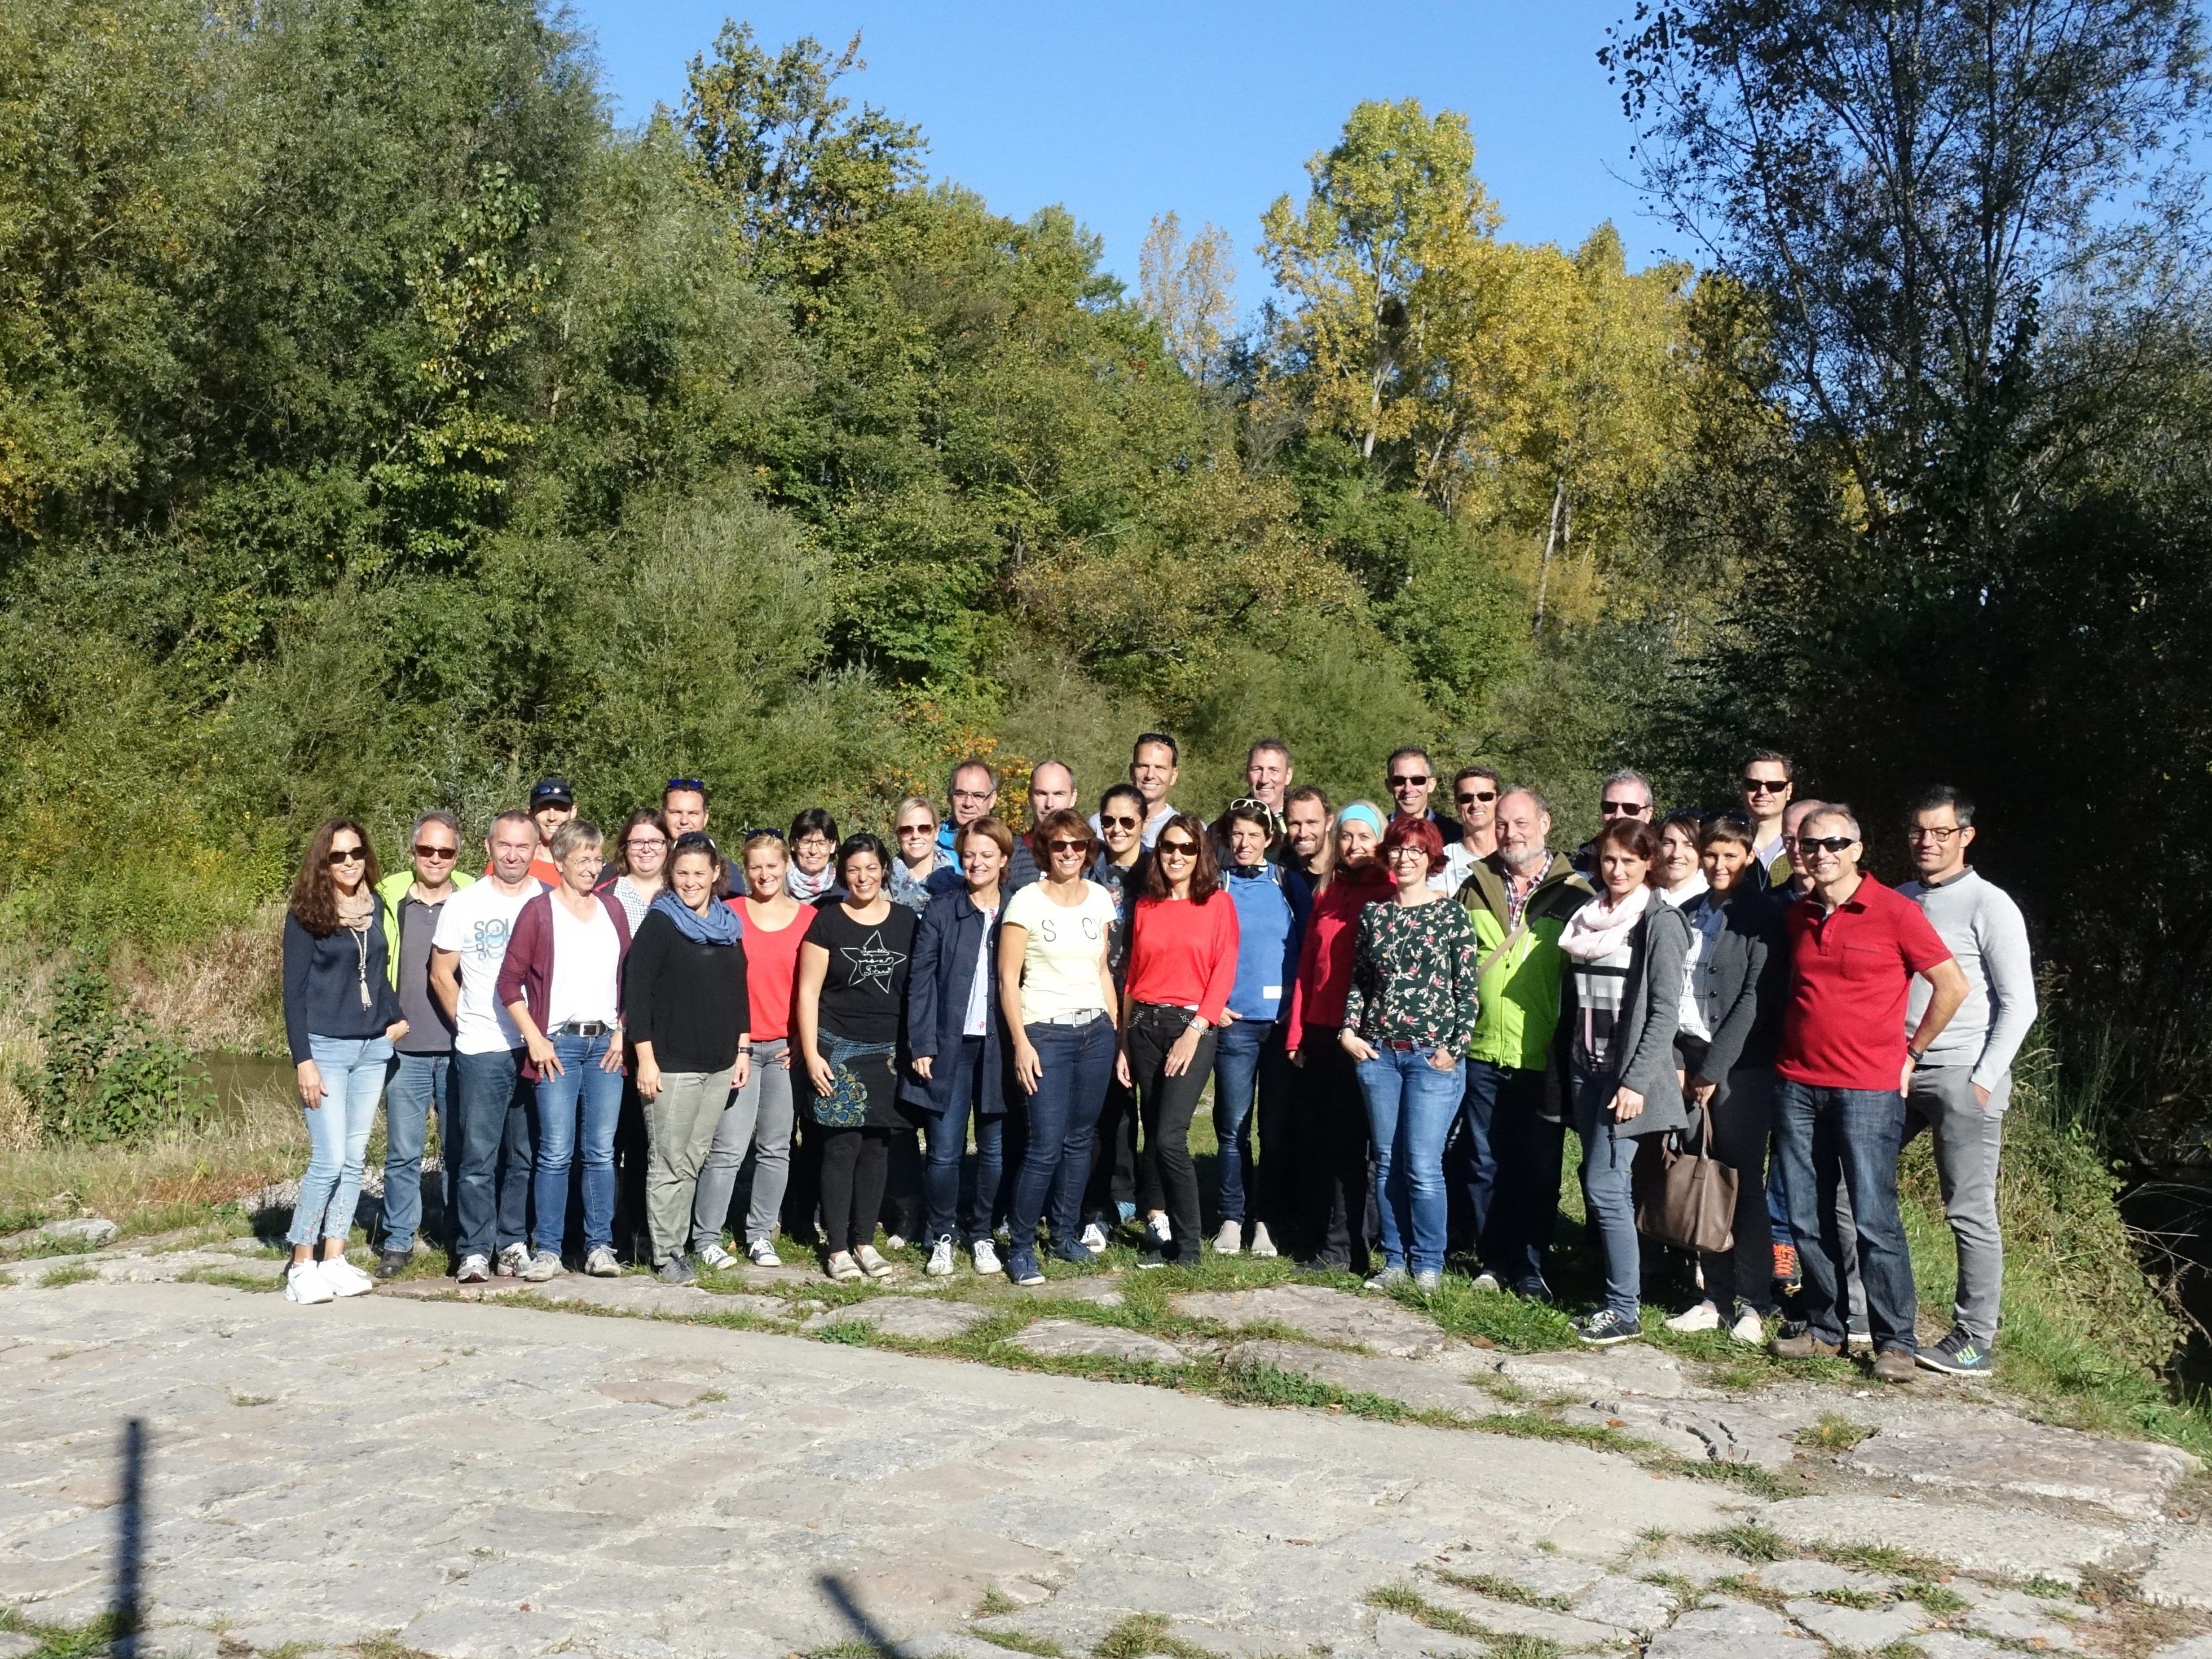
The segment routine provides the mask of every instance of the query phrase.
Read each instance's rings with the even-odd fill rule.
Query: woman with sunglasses
[[[1216,1036],[1213,1071],[1213,1125],[1217,1140],[1219,1224],[1214,1245],[1218,1254],[1237,1255],[1245,1247],[1249,1187],[1250,1245],[1253,1255],[1269,1258],[1278,1253],[1264,1217],[1276,1213],[1279,1203],[1261,1183],[1290,1167],[1284,1152],[1288,1077],[1282,1018],[1287,1012],[1286,989],[1295,975],[1304,916],[1303,889],[1293,887],[1267,855],[1276,836],[1277,818],[1263,800],[1236,799],[1211,828],[1224,859],[1223,884],[1237,910],[1238,945],[1234,982]],[[1252,1131],[1256,1098],[1267,1168],[1255,1167]]]
[[[1431,872],[1443,861],[1443,838],[1428,820],[1401,818],[1390,823],[1382,840],[1381,861],[1393,884],[1393,902],[1368,904],[1359,915],[1340,1045],[1356,1064],[1375,1146],[1375,1180],[1384,1267],[1366,1287],[1388,1291],[1411,1279],[1424,1294],[1439,1288],[1447,1240],[1448,1210],[1443,1166],[1444,1144],[1465,1091],[1466,1054],[1477,1014],[1477,944],[1466,910],[1430,884]]]
[[[890,1139],[893,1131],[908,1125],[896,1105],[896,1052],[918,919],[911,910],[892,903],[884,890],[890,857],[878,837],[863,832],[848,838],[838,848],[835,869],[844,898],[826,897],[817,903],[799,957],[793,1005],[797,1041],[812,1090],[810,1132],[821,1131],[820,1202],[827,1237],[825,1272],[841,1282],[888,1276],[893,1267],[872,1246],[884,1195]]]
[[[634,811],[623,825],[610,866],[611,878],[602,879],[623,908],[635,935],[647,909],[667,886],[667,858],[674,834],[660,812],[650,808]]]
[[[1288,1059],[1299,1068],[1291,1095],[1298,1163],[1309,1182],[1300,1247],[1310,1252],[1306,1265],[1316,1270],[1366,1273],[1370,1265],[1369,1126],[1365,1101],[1352,1060],[1339,1040],[1349,991],[1358,918],[1364,907],[1389,897],[1392,885],[1376,855],[1385,822],[1375,805],[1361,800],[1347,804],[1336,816],[1334,866],[1318,885],[1304,939],[1285,1037]]]
[[[1659,839],[1649,823],[1633,816],[1615,816],[1606,822],[1592,844],[1601,890],[1571,915],[1558,942],[1565,960],[1554,1042],[1573,1124],[1583,1145],[1582,1178],[1586,1201],[1603,1246],[1607,1273],[1604,1305],[1573,1322],[1577,1336],[1590,1346],[1609,1346],[1640,1336],[1640,1241],[1635,1221],[1631,1174],[1638,1139],[1682,1129],[1687,1122],[1674,1050],[1690,928],[1679,911],[1656,900],[1653,881]]]
[[[1035,1249],[1039,1223],[1049,1212],[1056,1257],[1086,1262],[1092,1255],[1078,1234],[1097,1118],[1114,1072],[1116,993],[1111,962],[1115,905],[1108,890],[1084,876],[1092,860],[1093,834],[1081,816],[1066,809],[1048,815],[1032,834],[1047,857],[1043,873],[1010,899],[1000,929],[1000,995],[1018,1081],[1027,1097],[1028,1135],[1010,1206],[1008,1275],[1018,1285],[1044,1282]]]
[[[939,844],[939,817],[933,802],[919,795],[904,798],[896,806],[893,822],[895,847],[887,890],[893,902],[906,906],[919,915],[926,910],[933,896],[927,882],[939,871],[956,868],[959,861],[955,852]]]
[[[388,945],[378,917],[378,864],[364,829],[351,819],[332,819],[317,829],[293,884],[283,930],[283,1000],[286,1033],[310,1139],[310,1156],[294,1206],[285,1296],[295,1303],[318,1304],[371,1290],[374,1280],[343,1258],[358,1198],[366,1149],[397,1042],[408,1030],[388,970]]]
[[[792,897],[809,903],[830,893],[839,882],[833,856],[838,845],[838,826],[830,813],[823,807],[807,807],[796,814],[792,823],[787,842],[790,861],[785,879]]]
[[[694,1262],[714,1268],[731,1265],[726,1252],[711,1262],[695,1249],[687,1254],[704,1167],[730,1111],[726,1103],[747,1085],[751,1060],[750,1001],[738,915],[715,897],[726,877],[723,855],[710,837],[693,831],[678,837],[669,860],[671,888],[657,896],[639,929],[626,969],[626,1012],[636,1054],[636,1091],[646,1103],[649,1158],[647,1212],[653,1262],[663,1283],[689,1284],[696,1278]],[[720,1209],[728,1207],[728,1186],[723,1186]]]
[[[1139,1206],[1146,1213],[1139,1266],[1199,1265],[1201,1224],[1197,1182],[1188,1148],[1189,1123],[1213,1066],[1216,1026],[1224,1018],[1237,973],[1239,932],[1237,905],[1224,891],[1203,823],[1195,815],[1177,813],[1160,829],[1144,890],[1133,907],[1117,1078],[1137,1094],[1144,1139],[1139,1163]]]
[[[1083,1244],[1094,1257],[1105,1254],[1112,1228],[1134,1218],[1139,1150],[1138,1121],[1134,1096],[1117,1079],[1109,1081],[1095,1130],[1084,1206]],[[1097,826],[1101,843],[1089,871],[1089,878],[1112,895],[1115,915],[1109,959],[1117,991],[1110,1006],[1120,1008],[1119,988],[1126,973],[1128,908],[1141,890],[1151,855],[1141,837],[1148,805],[1135,785],[1121,782],[1109,787],[1101,798]]]

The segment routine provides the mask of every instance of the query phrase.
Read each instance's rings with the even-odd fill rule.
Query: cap
[[[529,795],[529,808],[533,811],[543,805],[550,804],[574,806],[574,798],[571,786],[565,779],[556,776],[548,776],[540,779],[533,787]]]

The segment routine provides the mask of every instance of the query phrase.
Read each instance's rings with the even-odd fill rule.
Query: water
[[[289,1094],[294,1086],[294,1069],[288,1058],[221,1051],[204,1051],[196,1057],[209,1074],[218,1111],[227,1115],[240,1112],[253,1100]]]

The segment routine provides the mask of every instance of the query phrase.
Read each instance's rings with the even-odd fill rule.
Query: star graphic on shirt
[[[892,993],[892,975],[898,966],[907,961],[907,955],[887,949],[883,943],[881,931],[876,931],[861,948],[841,947],[841,953],[849,963],[848,984],[854,988],[874,983],[887,996]]]

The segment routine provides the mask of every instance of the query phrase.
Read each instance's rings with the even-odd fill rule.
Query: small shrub
[[[45,1059],[40,1065],[19,1066],[14,1081],[19,1092],[30,1103],[40,1134],[49,1141],[71,1143],[138,1143],[169,1127],[194,1125],[210,1112],[213,1101],[203,1071],[186,1046],[157,1031],[143,1015],[119,1002],[106,975],[95,966],[80,963],[64,974],[55,986],[50,1011],[38,1027]]]

